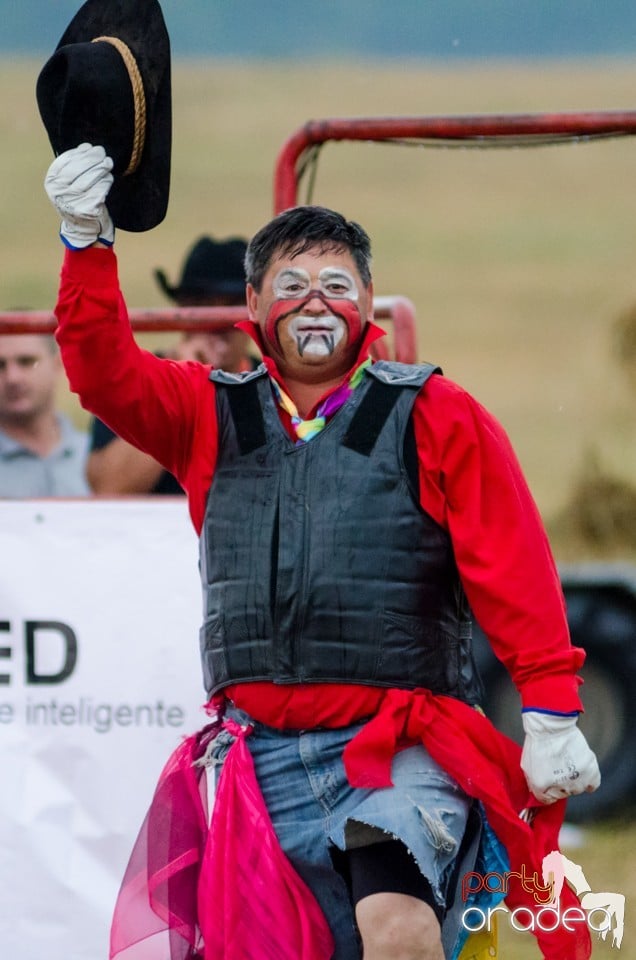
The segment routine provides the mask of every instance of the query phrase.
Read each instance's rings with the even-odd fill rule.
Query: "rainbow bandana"
[[[308,442],[316,436],[324,429],[328,418],[341,408],[349,397],[362,381],[364,371],[371,363],[371,359],[367,358],[357,366],[350,377],[335,390],[319,405],[314,418],[305,420],[299,415],[297,408],[293,401],[274,379],[270,377],[274,394],[280,407],[290,415],[292,426],[296,435],[296,445]]]

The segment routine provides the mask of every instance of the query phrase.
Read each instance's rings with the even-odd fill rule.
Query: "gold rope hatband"
[[[146,104],[142,78],[134,57],[129,47],[120,38],[107,36],[95,37],[91,42],[108,42],[117,49],[123,60],[129,75],[133,94],[134,114],[134,135],[132,149],[129,164],[123,175],[125,176],[135,172],[139,164],[145,143],[146,123]]]

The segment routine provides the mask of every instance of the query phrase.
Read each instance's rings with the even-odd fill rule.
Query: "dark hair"
[[[353,258],[363,283],[367,287],[371,280],[371,247],[369,237],[363,228],[355,222],[346,220],[342,215],[330,209],[318,206],[298,206],[285,211],[277,216],[257,232],[248,245],[245,260],[246,280],[260,293],[263,278],[271,262],[277,255],[288,254],[292,258],[312,249],[318,249],[321,253],[332,250],[349,252]]]

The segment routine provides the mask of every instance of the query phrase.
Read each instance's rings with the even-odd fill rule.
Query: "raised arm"
[[[138,347],[130,328],[126,306],[119,286],[116,257],[112,245],[115,233],[104,202],[112,179],[109,162],[102,149],[82,146],[60,155],[50,166],[45,183],[48,195],[62,217],[61,236],[67,249],[62,270],[56,313],[59,325],[57,337],[71,389],[78,394],[84,408],[94,413],[121,437],[151,456],[180,479],[187,474],[201,405],[208,421],[214,408],[213,388],[208,379],[208,369],[202,365],[161,359]]]

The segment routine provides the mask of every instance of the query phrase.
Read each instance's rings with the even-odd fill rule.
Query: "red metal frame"
[[[185,308],[169,307],[153,309],[140,309],[132,308],[128,311],[132,329],[135,333],[210,330],[228,327],[239,321],[248,319],[247,308],[242,306],[230,307],[191,307]],[[53,334],[57,327],[57,320],[51,311],[0,311],[0,334],[30,333],[35,334]]]
[[[374,320],[391,320],[393,325],[393,359],[401,362],[412,363],[417,361],[416,311],[413,302],[403,296],[374,296]],[[385,340],[379,340],[374,343],[372,351],[377,359],[389,359],[390,353]]]
[[[129,315],[132,329],[135,333],[210,330],[225,328],[248,318],[247,308],[242,306],[229,307],[191,307],[185,308],[129,309]],[[411,301],[402,296],[382,296],[374,299],[374,319],[391,321],[393,325],[393,354],[395,359],[404,362],[416,361],[415,308]],[[0,334],[53,334],[57,326],[55,315],[48,311],[0,311]],[[391,352],[384,341],[376,341],[373,354],[379,359],[388,359]]]
[[[397,140],[466,141],[478,142],[490,140],[555,138],[579,138],[628,136],[636,134],[636,111],[602,111],[592,112],[549,114],[352,118],[327,119],[308,121],[285,142],[277,158],[274,177],[274,212],[278,213],[298,204],[299,160],[307,150],[329,141],[386,141]]]
[[[274,174],[274,214],[298,205],[298,191],[305,153],[329,141],[402,142],[407,140],[450,142],[461,141],[488,147],[497,142],[554,143],[562,140],[628,136],[636,134],[636,111],[601,111],[551,114],[351,118],[326,119],[309,121],[291,135],[283,145],[277,157]],[[415,311],[411,303],[394,321],[395,358],[413,362],[417,355],[416,340]]]

